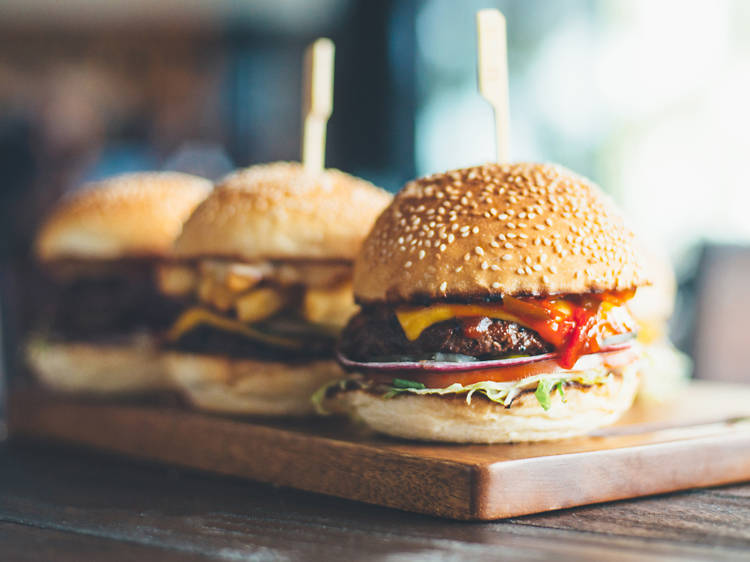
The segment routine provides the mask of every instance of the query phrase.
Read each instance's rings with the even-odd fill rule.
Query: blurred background
[[[406,0],[402,1],[330,0],[107,0],[0,0],[0,258],[6,263],[26,260],[35,225],[59,196],[88,180],[139,169],[178,169],[216,178],[235,166],[299,157],[301,51],[317,36],[329,36],[337,43],[334,112],[329,125],[327,163],[394,190],[416,175],[493,160],[494,146],[490,108],[476,92],[475,11],[488,7],[501,8],[508,21],[511,114],[511,155],[516,160],[556,161],[594,179],[622,205],[645,238],[674,264],[681,285],[672,334],[680,347],[696,355],[696,369],[705,376],[744,378],[744,361],[715,356],[717,347],[750,356],[743,318],[750,313],[743,291],[750,268],[743,246],[750,241],[750,191],[744,174],[750,151],[750,2],[743,0]]]

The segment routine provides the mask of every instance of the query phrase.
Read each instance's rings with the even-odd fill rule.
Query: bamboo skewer
[[[509,157],[509,104],[507,54],[506,21],[500,10],[488,9],[477,12],[478,60],[478,87],[481,95],[493,106],[496,134],[497,162],[506,162]]]
[[[328,120],[332,112],[333,101],[334,45],[330,39],[320,38],[313,42],[306,50],[304,60],[304,74],[303,87],[301,157],[302,163],[306,169],[316,172],[323,171],[325,163],[326,128]]]

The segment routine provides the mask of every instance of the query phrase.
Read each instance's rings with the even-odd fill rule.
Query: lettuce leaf
[[[392,386],[397,389],[424,389],[425,385],[422,383],[403,379],[395,378],[392,382]]]
[[[384,396],[388,398],[405,393],[421,395],[434,395],[465,394],[469,404],[474,393],[480,393],[490,400],[508,407],[519,394],[526,390],[535,390],[535,396],[541,406],[546,410],[551,407],[551,394],[555,389],[559,392],[564,402],[563,385],[568,382],[575,382],[585,385],[605,384],[612,375],[608,369],[601,368],[592,371],[580,372],[572,372],[561,374],[545,374],[532,376],[518,381],[506,382],[483,381],[467,385],[456,383],[443,388],[418,388],[409,386],[397,387],[394,383]]]
[[[545,411],[550,408],[551,404],[550,392],[557,386],[562,385],[561,381],[553,381],[549,379],[543,379],[539,381],[535,394],[536,399]]]

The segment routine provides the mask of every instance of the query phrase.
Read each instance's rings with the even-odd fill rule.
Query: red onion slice
[[[518,366],[558,358],[559,353],[549,353],[531,356],[506,358],[480,361],[458,362],[442,362],[425,360],[421,361],[365,362],[354,361],[346,357],[337,350],[336,357],[340,364],[347,370],[354,370],[362,372],[421,372],[428,371],[441,373],[462,372]],[[623,350],[632,346],[631,341],[609,346],[592,355],[596,355],[607,352]]]

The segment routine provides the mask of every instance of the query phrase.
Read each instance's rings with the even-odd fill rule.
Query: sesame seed
[[[483,261],[481,264],[481,269],[484,270],[488,269],[489,267],[489,265],[487,261]]]
[[[484,255],[484,251],[480,246],[476,246],[474,249],[475,253],[480,256],[482,256]]]
[[[424,251],[423,249],[419,251],[418,256],[420,260],[424,258],[426,254],[425,249]]]
[[[524,275],[525,274],[525,270],[524,267],[519,267],[516,271],[516,273],[520,275]]]
[[[499,243],[494,240],[493,239],[490,243],[490,246],[494,248],[498,248],[500,247]]]
[[[449,234],[447,238],[448,242],[448,243],[452,243],[455,239],[455,237],[453,233]]]
[[[509,242],[506,242],[503,246],[504,248],[509,249],[513,249],[514,247],[514,245]]]
[[[441,292],[445,292],[447,289],[447,283],[448,282],[444,281],[440,284],[439,289]]]
[[[404,263],[404,268],[408,269],[409,268],[413,265],[411,261],[408,261]]]
[[[538,264],[534,264],[533,266],[533,270],[538,272],[542,270],[542,266]]]
[[[442,244],[439,246],[439,250],[441,251],[445,251],[447,247],[447,245],[446,244]]]
[[[505,261],[507,261],[511,260],[513,256],[510,254],[504,254],[501,259]]]
[[[527,239],[528,237],[528,235],[524,233],[520,233],[518,234],[519,238],[523,239]]]
[[[493,282],[491,285],[492,288],[495,289],[499,289],[501,286],[502,285],[498,282]]]
[[[501,268],[496,264],[492,264],[490,267],[491,270],[495,271],[499,271]]]

